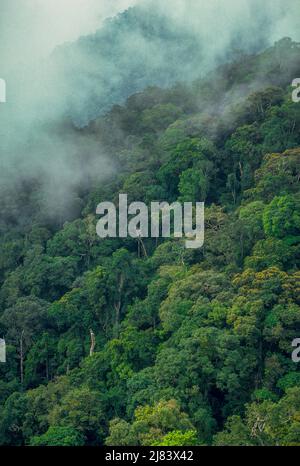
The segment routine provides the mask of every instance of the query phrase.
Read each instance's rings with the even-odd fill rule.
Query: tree
[[[164,436],[161,441],[158,442],[153,444],[153,446],[193,446],[197,445],[198,440],[197,437],[197,432],[192,430],[184,432],[176,430],[169,433]]]
[[[253,445],[266,446],[270,445],[285,446],[295,446],[299,445],[299,431],[300,427],[299,414],[299,409],[300,392],[298,387],[287,390],[286,395],[276,403],[269,401],[264,401],[260,404],[256,403],[248,404],[245,421],[244,423],[240,417],[236,416],[229,419],[225,431],[215,436],[215,445]]]
[[[40,436],[33,437],[31,441],[31,446],[84,446],[84,437],[76,429],[69,427],[50,427],[46,433]]]
[[[6,309],[1,318],[1,321],[5,326],[7,330],[7,340],[17,348],[20,360],[20,378],[22,385],[24,380],[24,361],[26,352],[30,347],[38,338],[40,333],[47,323],[47,316],[48,302],[32,297],[28,297],[26,298],[20,298],[13,307]]]
[[[103,417],[103,411],[101,397],[98,392],[90,390],[86,387],[82,386],[83,387],[71,389],[60,401],[58,405],[53,408],[49,415],[50,427],[65,427],[73,429],[81,434],[80,438],[84,438],[87,444],[99,444],[103,435],[103,431],[105,424]]]
[[[276,196],[269,205],[265,208],[263,216],[264,229],[267,236],[278,238],[282,238],[288,236],[300,236],[300,200],[299,196],[294,196],[288,195],[286,196],[278,197]]]
[[[136,445],[142,445],[147,446],[161,444],[168,432],[173,431],[177,428],[184,434],[186,431],[188,436],[192,430],[194,434],[193,427],[186,414],[181,411],[178,403],[174,400],[162,401],[152,407],[148,406],[140,407],[135,410],[135,418],[132,424],[130,425],[121,420],[115,420],[110,423],[110,434],[106,441],[106,445],[130,445],[132,441]]]
[[[182,196],[187,188],[186,181],[191,178],[192,174],[191,169],[195,170],[199,169],[199,175],[201,175],[201,181],[199,185],[194,185],[195,194],[197,195],[200,188],[200,186],[206,197],[208,193],[208,182],[213,165],[208,161],[214,161],[216,154],[216,150],[213,144],[205,138],[201,139],[197,138],[187,138],[170,151],[169,155],[169,159],[160,169],[158,173],[158,179],[166,186],[166,190],[168,194],[168,201],[172,201],[175,200],[179,193],[179,188],[180,178],[185,170],[189,170],[183,178],[181,184]],[[197,184],[197,179],[193,181]]]

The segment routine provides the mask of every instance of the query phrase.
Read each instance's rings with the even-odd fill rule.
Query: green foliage
[[[153,446],[192,446],[197,445],[197,432],[192,430],[184,432],[177,430],[169,433],[165,435],[161,441],[159,442],[154,443]]]
[[[91,390],[87,387],[82,386],[69,391],[52,410],[49,415],[50,426],[60,426],[70,428],[81,433],[81,438],[90,443],[97,444],[101,439],[104,420],[103,417],[101,397],[99,393]]]
[[[268,446],[272,445],[283,446],[299,446],[300,418],[299,420],[300,408],[300,393],[299,388],[294,387],[293,389],[288,389],[286,395],[276,403],[269,401],[264,401],[260,404],[254,403],[247,406],[246,418],[244,423],[238,415],[231,418],[228,422],[225,431],[215,436],[215,445],[247,445]]]
[[[42,195],[36,181],[30,186],[21,186],[13,192],[3,190],[0,227],[0,336],[6,336],[8,363],[0,365],[0,445],[146,445],[169,446],[212,445],[299,445],[299,367],[291,359],[291,342],[300,335],[299,298],[300,219],[299,177],[300,155],[300,106],[291,102],[290,84],[299,66],[299,45],[285,38],[261,54],[240,58],[219,68],[216,81],[210,76],[190,84],[179,84],[170,89],[147,88],[77,131],[93,141],[98,140],[117,170],[109,179],[76,188],[77,205],[85,206],[81,213],[55,222],[49,220],[41,210]],[[144,239],[142,252],[138,241],[130,238],[100,240],[95,233],[95,206],[102,201],[116,201],[120,192],[126,192],[133,201],[205,201],[205,243],[201,250],[187,250],[182,239]],[[26,211],[26,217],[17,222],[17,212]],[[95,338],[95,347],[91,349],[91,331]]]
[[[48,431],[45,434],[38,437],[33,437],[31,441],[31,446],[84,446],[84,439],[76,429],[68,427],[50,427]]]
[[[263,222],[266,235],[277,238],[281,238],[289,236],[300,236],[300,200],[299,196],[295,196],[287,195],[288,196],[275,197],[269,205],[265,209],[263,216]]]
[[[176,437],[176,427],[181,432],[177,433],[182,442],[188,441],[192,438],[194,441],[195,432],[191,423],[185,413],[181,412],[180,408],[174,399],[169,401],[162,401],[153,406],[148,406],[140,407],[135,410],[134,422],[130,425],[121,420],[112,420],[110,427],[110,435],[106,441],[106,445],[117,445],[123,439],[126,441],[120,445],[157,445],[157,439],[160,439],[158,443],[171,441],[173,433]]]

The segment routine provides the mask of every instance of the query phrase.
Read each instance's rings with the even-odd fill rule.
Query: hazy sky
[[[57,45],[69,41],[74,41],[80,36],[93,32],[100,27],[104,19],[118,13],[135,4],[139,0],[0,0],[0,71],[1,69],[1,61],[7,64],[13,64],[35,59],[46,55]]]
[[[0,71],[2,66],[6,66],[31,61],[46,55],[57,45],[69,41],[74,41],[80,36],[93,32],[100,27],[104,19],[124,10],[130,6],[151,0],[0,0]],[[252,4],[256,9],[257,5],[257,0],[158,0],[156,7],[162,9],[167,8],[168,14],[177,15],[179,19],[186,18],[190,20],[195,16],[199,18],[203,17],[203,26],[205,27],[206,19],[214,17],[217,22],[223,20],[223,16],[227,14],[230,22],[230,16],[234,22],[239,11],[243,13]],[[279,27],[274,33],[274,40],[283,35],[291,35],[295,31],[300,30],[300,0],[260,0],[259,4],[270,11],[270,18],[278,14],[281,19]],[[193,15],[186,15],[193,10]],[[286,12],[290,13],[285,17]]]

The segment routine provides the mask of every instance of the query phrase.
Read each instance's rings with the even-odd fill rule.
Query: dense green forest
[[[300,366],[292,361],[292,341],[300,336],[300,274],[298,269],[300,254],[300,105],[292,101],[292,80],[300,75],[300,44],[283,39],[261,54],[245,55],[236,53],[232,61],[191,84],[179,83],[170,88],[150,87],[128,98],[123,106],[117,105],[82,129],[65,120],[52,131],[75,136],[81,141],[92,140],[107,154],[115,169],[105,182],[93,180],[74,188],[74,205],[66,219],[58,204],[55,214],[45,211],[39,177],[19,184],[18,188],[1,190],[0,249],[0,336],[6,338],[8,363],[0,365],[0,445],[300,445]],[[205,241],[202,249],[188,250],[181,239],[145,239],[143,249],[135,239],[100,239],[96,234],[96,206],[103,201],[117,202],[119,193],[127,193],[130,201],[205,201]],[[90,330],[96,337],[95,351],[90,355]]]

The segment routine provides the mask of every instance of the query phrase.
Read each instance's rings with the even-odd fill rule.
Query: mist
[[[7,81],[7,103],[0,105],[1,187],[16,189],[22,180],[40,179],[45,209],[54,211],[58,206],[68,212],[78,185],[87,185],[95,180],[101,183],[115,170],[99,141],[84,137],[77,128],[88,125],[89,121],[105,113],[114,104],[122,104],[130,94],[143,90],[148,85],[170,86],[177,81],[190,81],[206,74],[219,64],[229,60],[234,49],[239,49],[247,53],[258,52],[286,35],[300,41],[299,0],[167,0],[63,0],[0,0],[0,77]],[[121,13],[131,6],[125,15]]]
[[[76,40],[80,36],[95,32],[101,25],[106,18],[114,16],[118,13],[135,4],[135,0],[15,0],[0,0],[0,47],[1,69],[16,65],[31,63],[49,54],[57,45]]]
[[[58,212],[68,218],[76,197],[76,189],[79,185],[84,186],[96,179],[101,181],[112,172],[113,168],[100,144],[77,133],[66,123],[64,95],[67,84],[58,81],[59,70],[51,60],[51,55],[57,46],[76,40],[81,36],[94,32],[101,27],[106,18],[113,16],[135,3],[131,0],[34,0],[0,0],[0,77],[6,81],[7,92],[5,105],[0,105],[0,181],[1,193],[11,193],[18,189],[23,182],[40,181],[42,207],[48,212],[48,218],[55,218]]]

